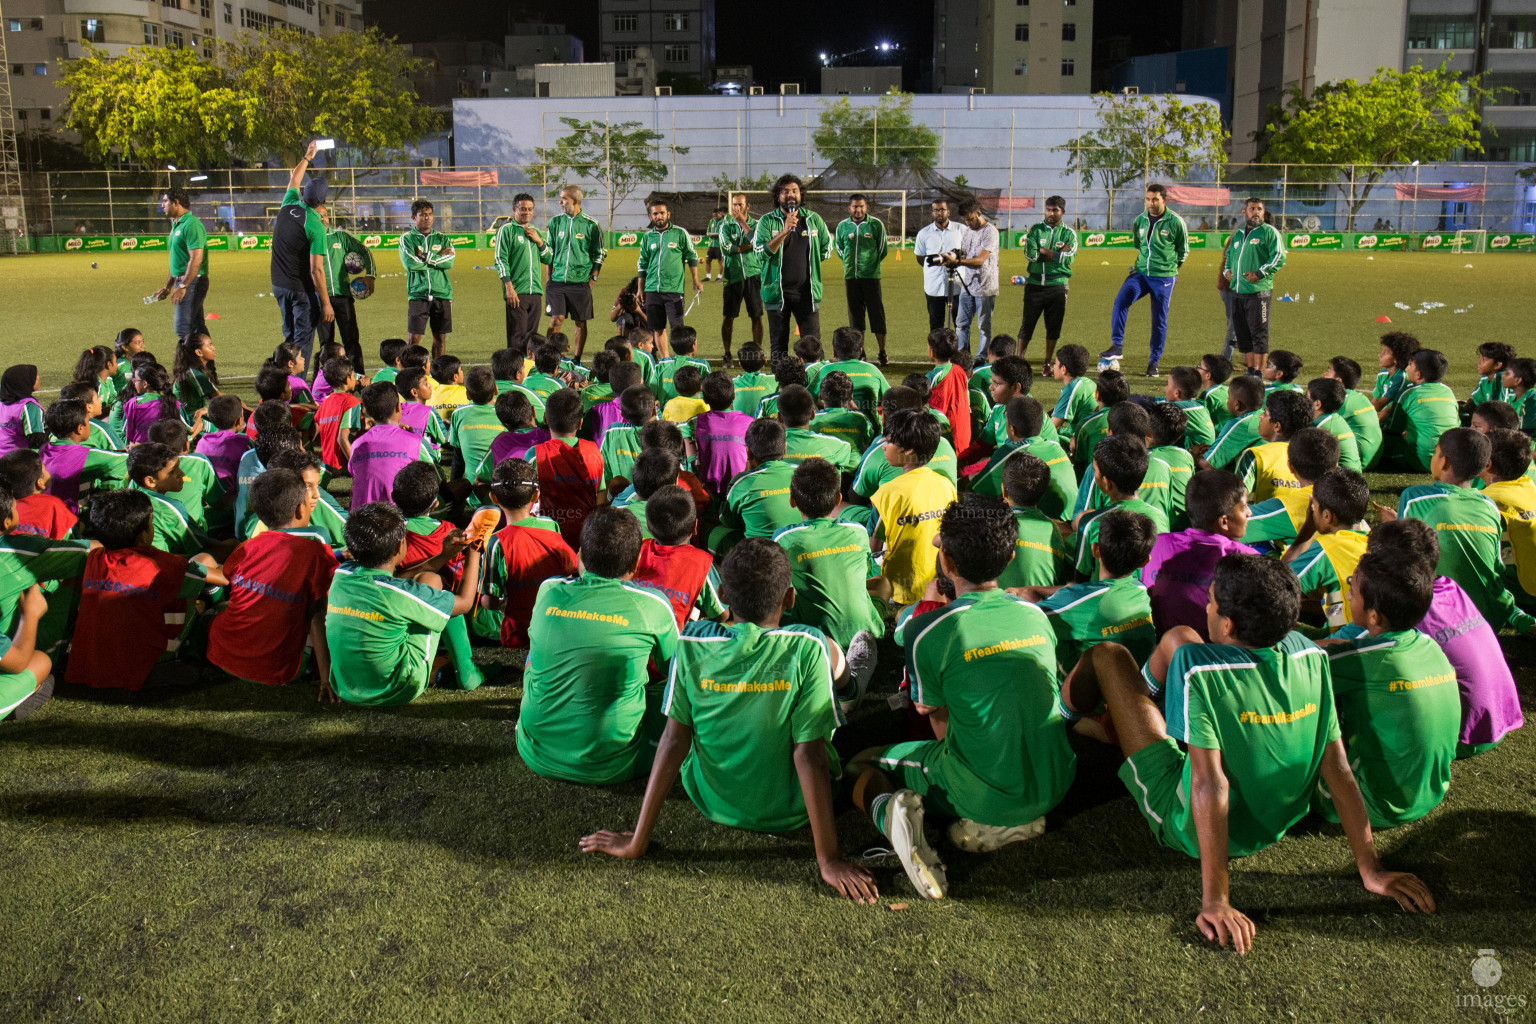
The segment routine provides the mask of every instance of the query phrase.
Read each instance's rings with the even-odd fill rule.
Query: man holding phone
[[[330,301],[325,276],[326,231],[319,212],[326,204],[327,184],[322,177],[313,177],[299,190],[306,169],[321,145],[313,140],[292,170],[282,204],[273,224],[270,269],[273,292],[281,313],[284,341],[299,347],[312,374],[314,336],[319,322],[334,322],[335,314]]]

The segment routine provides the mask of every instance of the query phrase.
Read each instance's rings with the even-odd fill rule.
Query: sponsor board
[[[64,252],[89,252],[110,251],[113,247],[113,239],[109,236],[70,236],[65,238],[63,245]]]
[[[372,233],[362,236],[361,241],[365,247],[371,249],[398,247],[400,235],[399,233]]]
[[[448,235],[449,243],[456,249],[476,249],[478,246],[478,240],[476,236],[471,234]]]
[[[227,250],[230,248],[229,237],[226,235],[208,235],[206,239],[206,249],[210,251],[215,250]]]
[[[639,241],[639,237],[638,233],[632,232],[624,232],[613,236],[613,244],[617,247],[632,247],[638,245]]]
[[[1498,250],[1519,251],[1536,251],[1536,234],[1500,234],[1489,236],[1488,247],[1490,251]]]
[[[1286,243],[1288,249],[1298,250],[1302,249],[1311,250],[1338,250],[1343,248],[1344,238],[1340,233],[1294,233],[1289,236]]]
[[[245,234],[238,237],[237,245],[240,250],[252,251],[271,250],[271,234]]]
[[[1421,239],[1420,247],[1425,250],[1438,250],[1444,248],[1450,248],[1451,237],[1440,233],[1425,234]]]
[[[1408,250],[1411,240],[1409,235],[1400,233],[1372,233],[1356,235],[1354,248],[1365,250]]]
[[[167,247],[167,239],[163,236],[155,235],[151,236],[137,235],[119,236],[116,247],[120,251],[164,251]]]
[[[1093,232],[1083,236],[1082,244],[1086,247],[1093,248],[1126,248],[1133,247],[1134,243],[1133,235],[1128,232]]]

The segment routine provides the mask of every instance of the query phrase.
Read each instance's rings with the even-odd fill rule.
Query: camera
[[[946,253],[941,253],[929,254],[924,256],[924,262],[926,266],[938,266],[942,264],[943,260],[946,255],[952,256],[958,260],[964,258],[961,249],[955,248]]]

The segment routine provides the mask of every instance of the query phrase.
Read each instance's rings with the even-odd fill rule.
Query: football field
[[[1309,817],[1276,846],[1232,863],[1232,902],[1258,925],[1255,950],[1245,958],[1212,948],[1195,931],[1201,877],[1196,861],[1156,846],[1106,751],[1078,742],[1077,783],[1039,838],[982,856],[939,845],[949,867],[950,899],[922,902],[866,817],[840,802],[836,824],[844,854],[868,860],[882,891],[878,907],[843,902],[819,881],[809,831],[759,835],[709,824],[675,787],[644,861],[620,862],[577,851],[583,833],[632,826],[644,781],[596,789],[542,780],[522,765],[512,739],[521,691],[514,671],[470,694],[431,689],[413,706],[381,710],[317,704],[311,685],[268,688],[226,679],[166,697],[66,693],[28,721],[0,726],[0,1020],[160,1022],[696,1022],[1334,1021],[1521,1020],[1536,1010],[1536,772],[1536,726],[1515,732],[1497,750],[1455,765],[1447,800],[1421,821],[1376,835],[1386,868],[1417,872],[1433,889],[1440,913],[1418,918],[1363,890],[1341,829]],[[1449,356],[1456,393],[1470,391],[1477,343],[1494,339],[1531,349],[1536,260],[1513,255],[1294,253],[1276,285],[1302,301],[1274,305],[1272,345],[1300,353],[1310,379],[1333,354],[1351,354],[1373,379],[1381,314]],[[47,390],[63,384],[80,350],[135,325],[167,365],[173,348],[169,306],[140,304],[167,276],[162,255],[32,256],[0,262],[8,330],[4,363],[37,362]],[[222,372],[238,393],[280,337],[264,254],[214,253],[208,309]],[[1214,287],[1216,254],[1193,254],[1175,291],[1165,369],[1219,349],[1225,324]],[[499,284],[480,251],[459,256],[452,353],[479,363],[504,341]],[[1064,340],[1104,348],[1111,300],[1130,262],[1127,251],[1082,252],[1073,282]],[[917,266],[907,254],[884,271],[893,379],[925,365],[926,321]],[[836,739],[843,756],[900,734],[903,719],[886,705],[900,678],[899,649],[884,641],[872,697]],[[404,334],[404,277],[394,276],[358,308],[370,370],[380,338]],[[1536,711],[1536,644],[1503,638],[1528,716]],[[996,330],[1016,331],[1023,290],[1005,281],[1023,270],[1022,253],[1005,252]],[[1124,367],[1142,391],[1148,317],[1146,302],[1131,314]],[[719,283],[709,284],[695,316],[704,357],[718,358]],[[600,317],[633,270],[632,252],[613,251],[596,294]],[[824,331],[844,322],[841,278],[829,262]],[[1481,950],[1495,950],[1503,980],[1484,989],[1471,972]],[[1520,997],[1513,1014],[1493,1015],[1476,1001]],[[1388,496],[1405,480],[1376,475],[1372,490]],[[1049,406],[1058,389],[1047,380],[1034,393]],[[395,273],[394,253],[381,252],[381,271]]]

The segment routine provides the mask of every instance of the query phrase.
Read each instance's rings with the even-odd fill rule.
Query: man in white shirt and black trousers
[[[931,203],[932,223],[918,231],[914,245],[914,256],[921,262],[930,331],[945,327],[946,309],[952,322],[958,311],[959,284],[950,280],[950,270],[942,265],[936,258],[960,248],[966,231],[965,225],[950,219],[950,208],[947,200],[940,198]]]

